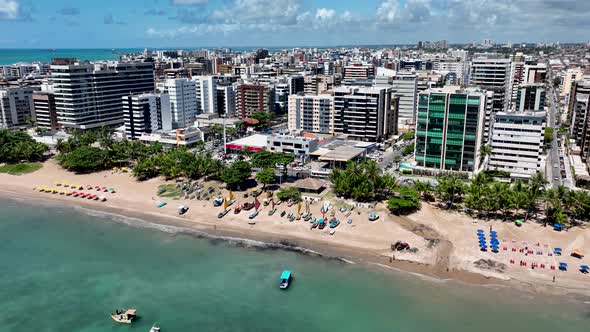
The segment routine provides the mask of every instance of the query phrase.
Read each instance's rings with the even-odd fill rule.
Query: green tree
[[[256,180],[261,183],[263,183],[263,188],[266,188],[267,185],[274,182],[275,178],[275,172],[273,168],[264,168],[264,169],[257,173],[256,176]]]
[[[415,143],[411,143],[403,149],[402,154],[405,156],[409,155],[413,153],[414,153],[415,145]]]
[[[438,179],[438,184],[435,189],[440,199],[446,202],[449,207],[452,207],[459,199],[463,195],[465,188],[464,183],[455,175],[450,176],[440,177]]]
[[[388,209],[393,213],[397,215],[402,215],[410,213],[416,211],[420,206],[420,196],[418,192],[413,188],[405,186],[402,186],[394,196],[390,197],[387,203]]]
[[[554,137],[554,129],[551,127],[546,127],[544,133],[544,142],[547,144],[551,143],[553,141]]]
[[[81,146],[66,155],[61,155],[59,161],[60,165],[66,169],[79,173],[88,173],[103,170],[109,166],[107,163],[107,156],[104,150],[96,147],[85,146]]]
[[[301,200],[301,193],[294,187],[288,187],[290,188],[280,190],[277,192],[277,196],[279,200],[286,201],[291,200],[295,202],[297,202]]]
[[[490,145],[488,144],[483,144],[480,148],[479,155],[480,153],[480,163],[484,161],[486,157],[490,156],[492,153],[492,149]]]
[[[251,175],[251,168],[250,164],[244,161],[235,161],[232,165],[225,169],[221,177],[222,181],[226,183],[230,188],[234,188],[238,187],[246,181]]]

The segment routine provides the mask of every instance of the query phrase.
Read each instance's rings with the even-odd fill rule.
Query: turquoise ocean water
[[[590,306],[572,300],[529,295],[512,290],[460,285],[450,282],[427,280],[411,274],[383,271],[289,252],[239,246],[222,241],[133,226],[138,221],[94,215],[72,209],[4,201],[0,205],[0,331],[147,331],[155,321],[165,331],[400,331],[477,332],[516,331],[587,331]],[[118,325],[110,319],[109,312],[115,308],[137,308],[141,317],[133,326]],[[286,291],[278,290],[278,275],[285,268],[293,269],[295,278],[291,288]]]
[[[96,61],[99,60],[119,60],[119,53],[134,52],[141,51],[137,49],[62,49],[51,50],[47,49],[0,49],[0,65],[4,65],[13,64],[19,62],[32,62],[36,61],[41,62],[50,62],[52,58],[76,58],[80,60]]]

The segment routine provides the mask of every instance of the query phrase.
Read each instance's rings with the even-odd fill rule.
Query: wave
[[[300,246],[295,243],[286,240],[282,240],[277,242],[267,242],[245,238],[231,236],[217,235],[191,228],[162,224],[135,217],[130,217],[114,213],[90,209],[74,205],[74,209],[89,216],[98,218],[107,219],[133,227],[156,230],[175,235],[186,235],[201,239],[209,239],[214,245],[218,242],[223,242],[237,247],[250,248],[257,250],[279,250],[297,253],[307,256],[327,259],[349,264],[354,264],[356,263],[342,257],[330,256],[318,251]]]

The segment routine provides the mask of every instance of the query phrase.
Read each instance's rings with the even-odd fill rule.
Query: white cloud
[[[13,20],[18,18],[19,10],[19,5],[17,1],[15,0],[0,0],[0,19],[9,20]]]
[[[387,0],[382,3],[377,10],[376,16],[377,20],[383,23],[396,23],[400,18],[400,6],[398,0]]]
[[[332,19],[336,15],[336,11],[332,9],[322,8],[321,8],[317,10],[316,15],[316,19],[324,20],[328,20]]]

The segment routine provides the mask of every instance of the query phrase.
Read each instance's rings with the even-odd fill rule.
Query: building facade
[[[154,91],[154,77],[153,64],[149,62],[104,62],[90,63],[78,62],[76,63],[51,65],[51,69],[54,88],[58,120],[62,127],[76,129],[90,129],[105,126],[113,126],[120,125],[124,123],[121,97],[133,93],[142,93]]]
[[[327,94],[322,94],[318,95],[290,95],[288,105],[288,127],[290,131],[302,131],[318,133],[334,133],[334,96]]]
[[[416,123],[417,86],[417,77],[415,74],[407,73],[397,73],[392,82],[393,90],[394,95],[399,97],[398,114],[398,128],[401,129]]]
[[[25,87],[13,87],[9,88],[0,88],[0,128],[14,128],[30,126],[31,121],[35,121],[33,95],[33,89]]]
[[[196,95],[196,86],[195,82],[188,79],[168,79],[164,81],[158,82],[157,86],[159,91],[169,95],[172,129],[184,128],[192,126],[194,124],[198,110],[197,106],[198,106]]]
[[[318,146],[318,138],[310,138],[297,136],[287,135],[270,135],[268,139],[267,149],[272,152],[277,152],[288,153],[292,154],[296,156],[307,156],[311,153],[317,150]]]
[[[543,111],[545,106],[545,89],[543,83],[534,83],[530,84],[524,84],[520,85],[516,96],[515,105],[515,111],[519,112],[530,111]]]
[[[59,128],[57,113],[54,94],[50,92],[35,92],[32,96],[37,127],[41,129],[46,130],[52,133],[58,130]]]
[[[216,79],[212,76],[196,76],[191,79],[196,82],[195,83],[196,94],[198,110],[198,114],[206,113],[210,114],[217,113],[217,99],[216,92],[217,94]]]
[[[237,115],[243,118],[249,117],[258,112],[273,112],[275,103],[274,89],[266,85],[256,84],[242,84],[238,86],[236,96],[236,103]]]
[[[172,130],[172,119],[170,109],[170,99],[168,95],[164,94],[151,94],[144,94],[123,96],[122,99],[125,123],[124,121],[126,137],[132,140],[139,139],[143,133],[152,133],[162,129],[165,130]]]
[[[334,133],[347,135],[350,139],[369,142],[379,142],[387,138],[394,133],[389,131],[392,126],[391,121],[395,121],[395,117],[391,109],[392,88],[384,87],[363,87],[348,86],[344,87],[339,87],[334,89]]]
[[[235,87],[232,85],[217,85],[217,91],[216,95],[217,99],[217,114],[226,116],[231,117],[235,115],[236,111],[236,107],[235,102],[236,102]]]
[[[490,169],[509,172],[514,179],[526,179],[530,178],[538,171],[542,170],[542,162],[541,158],[543,150],[546,112],[534,112],[528,111],[519,113],[508,113],[502,112],[495,114],[491,135],[490,144],[492,152],[487,167]]]
[[[478,169],[480,164],[479,153],[484,126],[485,104],[485,94],[479,91],[441,90],[430,90],[420,93],[419,97],[415,147],[415,159],[418,166],[426,168],[467,172],[472,172]]]

